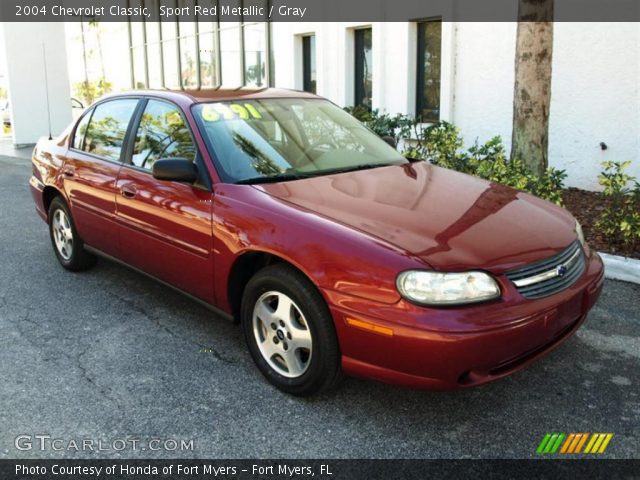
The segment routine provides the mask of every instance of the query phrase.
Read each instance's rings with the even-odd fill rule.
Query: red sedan
[[[31,189],[38,213],[49,225],[54,252],[64,268],[74,271],[90,268],[99,256],[111,258],[153,277],[241,322],[249,350],[262,374],[277,387],[292,394],[309,395],[332,386],[345,373],[413,387],[448,389],[478,385],[514,373],[559,345],[578,329],[599,296],[604,280],[600,257],[585,244],[580,226],[568,212],[552,204],[510,188],[406,158],[331,102],[307,93],[268,89],[200,92],[137,92],[105,98],[92,106],[57,139],[40,141],[34,150]]]

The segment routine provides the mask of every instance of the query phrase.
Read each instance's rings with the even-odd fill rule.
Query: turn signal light
[[[354,327],[366,330],[379,334],[390,337],[394,335],[393,329],[386,327],[381,326],[373,323],[349,317],[345,317],[347,324]]]

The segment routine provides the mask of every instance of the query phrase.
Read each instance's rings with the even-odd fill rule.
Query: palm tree
[[[89,21],[89,26],[93,27],[95,30],[98,48],[99,57],[100,61],[101,73],[102,80],[106,79],[105,66],[104,61],[102,44],[101,37],[101,30],[100,25],[98,21],[94,19],[94,20]]]
[[[521,159],[534,173],[542,174],[548,165],[548,133],[551,93],[552,56],[553,50],[553,0],[519,0],[517,37],[516,46],[513,125],[511,159]]]
[[[80,22],[81,32],[81,37],[83,53],[83,62],[85,78],[85,86],[89,86],[88,67],[87,52],[86,43],[84,23],[81,18]]]

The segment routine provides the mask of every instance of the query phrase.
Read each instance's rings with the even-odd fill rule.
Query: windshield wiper
[[[306,178],[310,177],[312,175],[296,173],[283,173],[269,176],[252,177],[234,182],[237,184],[249,184],[270,183],[295,180]]]
[[[354,171],[370,169],[395,165],[401,165],[401,163],[391,162],[387,162],[385,163],[368,163],[344,167],[340,167],[333,169],[325,170],[318,173],[325,175]]]
[[[320,176],[342,173],[353,171],[369,169],[380,167],[396,165],[400,165],[400,163],[392,162],[388,162],[384,163],[367,163],[358,165],[354,165],[346,167],[340,167],[332,169],[304,172],[286,173],[286,172],[269,176],[253,177],[237,181],[236,184],[248,184],[271,183],[296,180]]]

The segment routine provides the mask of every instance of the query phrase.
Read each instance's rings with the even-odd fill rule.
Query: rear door
[[[139,101],[139,98],[120,98],[99,103],[85,113],[78,124],[62,171],[64,189],[70,202],[71,211],[78,232],[87,244],[114,256],[118,255],[117,227],[115,221],[116,201],[116,182],[124,154],[123,147],[128,129]]]
[[[149,98],[140,108],[132,132],[129,150],[117,181],[117,215],[123,259],[128,263],[204,301],[213,302],[212,230],[212,195],[208,178],[190,129],[179,107],[167,101]],[[154,162],[162,158],[184,158],[196,163],[202,176],[199,182],[192,184],[156,180],[151,173]]]

